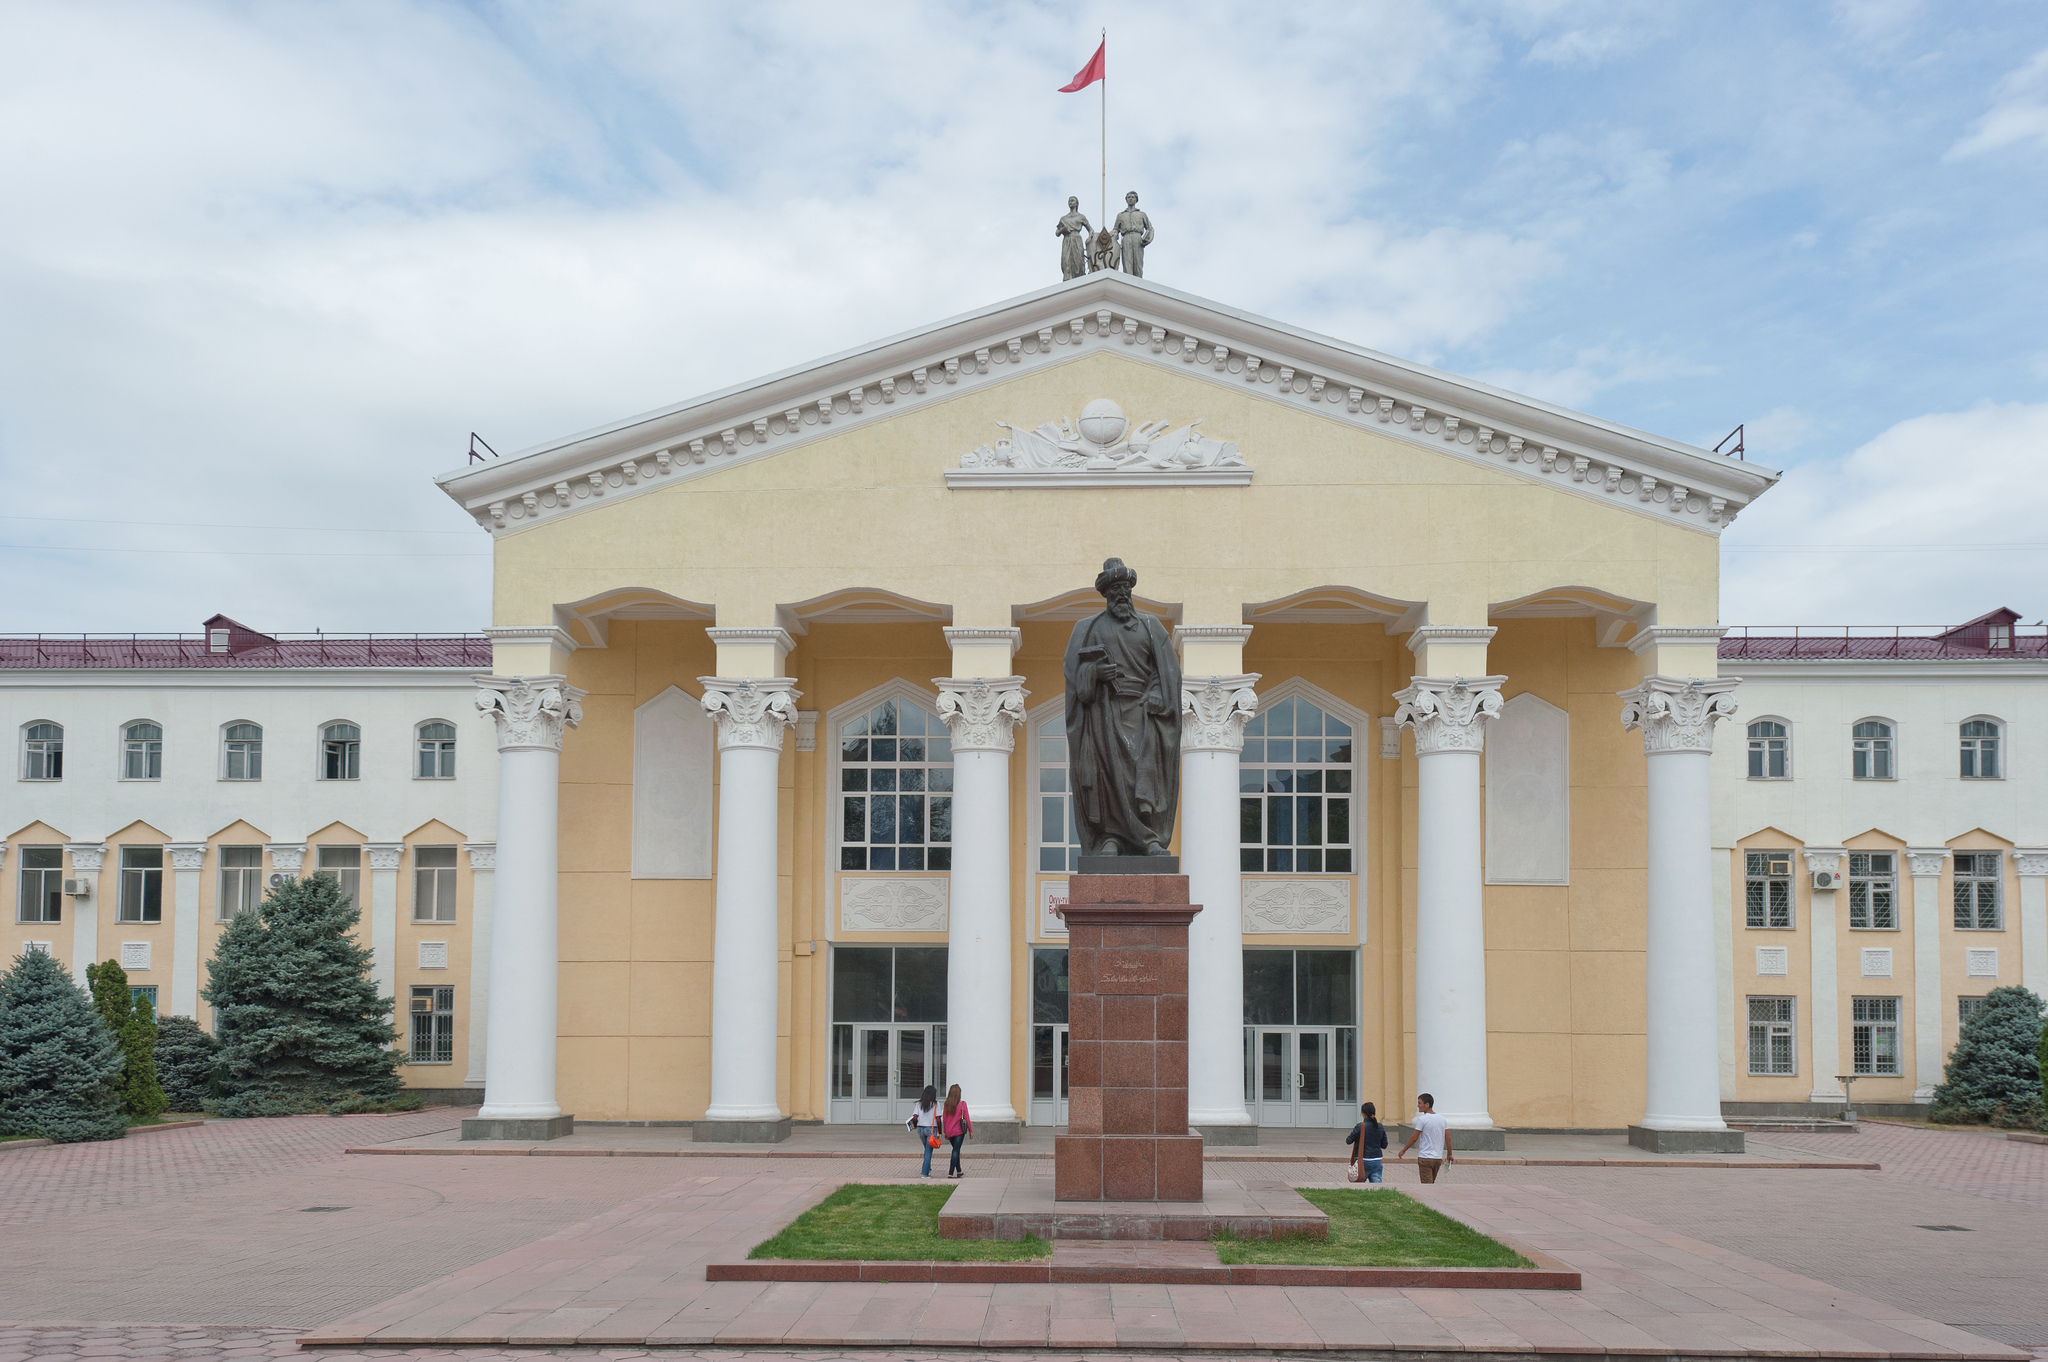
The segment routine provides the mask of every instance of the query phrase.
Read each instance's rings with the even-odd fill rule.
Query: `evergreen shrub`
[[[27,951],[0,978],[0,1132],[45,1138],[60,1143],[123,1138],[128,1126],[114,1085],[126,1065],[119,1043],[103,1024],[89,996],[72,982],[61,964],[45,951]]]
[[[358,911],[331,876],[316,875],[286,882],[271,891],[258,909],[237,914],[220,937],[202,996],[215,1006],[223,1094],[212,1108],[224,1116],[267,1116],[331,1110],[347,1104],[389,1102],[401,1094],[397,1070],[403,1056],[391,1047],[396,1035],[389,1021],[394,999],[380,996],[368,973],[374,954],[355,940]]]
[[[199,1112],[213,1096],[214,1069],[218,1061],[219,1044],[191,1018],[173,1015],[160,1020],[154,1054],[158,1076],[171,1110],[182,1113]]]
[[[96,965],[88,965],[86,972],[94,1004],[109,1032],[117,1038],[125,1058],[124,1072],[115,1085],[125,1114],[136,1123],[150,1123],[168,1109],[168,1101],[156,1074],[155,1053],[157,1025],[152,1007],[136,1004],[126,972],[114,958]]]
[[[1962,1029],[1957,1045],[1949,1056],[1943,1083],[1935,1089],[1929,1116],[1934,1121],[1987,1121],[2006,1126],[2039,1125],[2042,1110],[2041,1063],[2043,1001],[2025,987],[2008,986],[1992,990]]]

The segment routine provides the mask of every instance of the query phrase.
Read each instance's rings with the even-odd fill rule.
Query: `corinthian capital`
[[[1183,719],[1181,752],[1241,752],[1245,725],[1258,711],[1258,698],[1254,688],[1259,674],[1184,677],[1181,695]]]
[[[1646,755],[1680,752],[1711,753],[1714,722],[1734,716],[1738,710],[1731,694],[1740,678],[1683,678],[1655,675],[1645,678],[1636,688],[1618,693],[1624,702],[1621,718],[1626,728],[1642,730]]]
[[[580,701],[587,691],[568,685],[561,675],[530,677],[478,676],[477,708],[496,722],[499,751],[536,750],[560,751],[565,728],[578,726],[582,716]]]
[[[1498,692],[1505,676],[1472,677],[1414,677],[1410,686],[1394,694],[1399,706],[1394,717],[1397,724],[1414,729],[1418,756],[1458,752],[1479,753],[1483,748],[1483,722],[1498,716],[1503,705]]]
[[[933,678],[939,693],[936,709],[952,735],[952,751],[999,751],[1007,754],[1013,750],[1015,728],[1024,721],[1024,701],[1028,693],[1022,687],[1023,676],[988,678]]]
[[[702,704],[708,716],[715,722],[720,751],[750,748],[780,751],[785,731],[799,721],[795,702],[802,693],[794,689],[794,678],[739,678],[699,677],[704,689]]]

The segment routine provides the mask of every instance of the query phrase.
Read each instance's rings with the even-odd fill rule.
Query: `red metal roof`
[[[264,635],[235,624],[232,651],[212,651],[207,634],[138,634],[116,635],[62,634],[0,635],[0,669],[270,669],[295,668],[456,668],[488,671],[492,661],[492,644],[485,634],[441,635],[409,634],[330,634]]]
[[[1731,629],[1718,643],[1721,659],[1787,660],[2039,660],[2048,657],[2048,630],[2038,626],[2019,626],[2014,612],[2001,610],[1959,626],[1842,627],[1756,627]],[[2007,627],[2003,634],[1993,632],[1996,625]]]

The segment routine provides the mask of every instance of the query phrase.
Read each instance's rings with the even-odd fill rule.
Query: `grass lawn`
[[[0,1133],[0,1142],[5,1142],[38,1138],[30,1135],[17,1135]]]
[[[1223,1264],[1443,1267],[1532,1267],[1527,1259],[1479,1232],[1400,1193],[1385,1189],[1373,1191],[1326,1188],[1299,1188],[1302,1196],[1330,1217],[1327,1241],[1292,1235],[1265,1241],[1219,1236],[1214,1243]]]
[[[1040,1259],[1050,1255],[1050,1244],[1034,1236],[1020,1240],[949,1240],[939,1236],[938,1214],[954,1189],[950,1187],[885,1186],[846,1184],[748,1254],[751,1259],[834,1259],[975,1261]]]

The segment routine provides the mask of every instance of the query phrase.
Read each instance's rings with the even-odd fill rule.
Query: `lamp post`
[[[1853,1083],[1858,1075],[1849,1074],[1847,1075],[1839,1074],[1835,1078],[1843,1085],[1845,1101],[1842,1119],[1853,1126],[1859,1121],[1853,1105]]]

